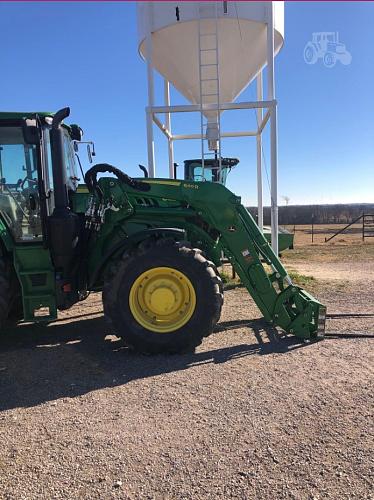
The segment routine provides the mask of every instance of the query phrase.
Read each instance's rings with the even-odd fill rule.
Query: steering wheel
[[[18,188],[19,187],[22,189],[24,189],[24,185],[27,180],[30,184],[38,185],[38,181],[35,179],[30,178],[27,176],[22,180],[20,179],[17,184],[18,184]]]

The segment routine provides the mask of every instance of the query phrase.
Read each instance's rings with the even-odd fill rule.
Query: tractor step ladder
[[[365,238],[374,237],[374,214],[363,214],[362,217],[362,224],[363,222],[362,229],[362,238],[364,242]]]
[[[219,170],[221,170],[221,133],[220,114],[217,110],[217,116],[218,138],[216,151],[209,151],[209,146],[206,134],[208,125],[208,121],[203,112],[203,104],[217,104],[219,110],[220,101],[219,62],[218,39],[218,2],[199,2],[197,6],[198,10],[198,41],[199,63],[200,95],[201,154],[202,160],[203,178],[204,174],[205,160],[211,158],[218,158],[219,162]]]
[[[22,292],[24,319],[26,321],[50,321],[56,319],[57,315],[55,277],[55,273],[50,260],[49,251],[43,249],[38,252],[38,256],[36,259],[33,247],[24,245],[16,248],[13,258],[14,267],[21,286]]]

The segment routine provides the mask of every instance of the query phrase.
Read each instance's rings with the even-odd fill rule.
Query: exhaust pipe
[[[65,159],[64,150],[64,134],[61,125],[62,121],[70,115],[70,108],[67,107],[60,110],[54,115],[50,132],[51,151],[53,175],[54,191],[54,203],[55,201],[54,216],[58,213],[65,213],[69,208]]]

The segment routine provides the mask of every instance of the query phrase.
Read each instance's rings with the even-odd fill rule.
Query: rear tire
[[[318,58],[318,56],[315,47],[310,43],[309,43],[305,46],[304,51],[304,60],[307,64],[312,65],[310,64],[315,64]]]
[[[170,239],[150,240],[144,242],[131,252],[126,252],[121,260],[114,267],[104,286],[103,295],[104,312],[112,323],[117,333],[129,347],[146,354],[169,353],[178,353],[192,350],[201,343],[203,338],[211,333],[220,316],[223,300],[223,286],[215,265],[206,259],[200,250],[191,248],[188,242],[176,242]],[[163,309],[174,312],[167,316]],[[180,308],[178,300],[182,296]]]

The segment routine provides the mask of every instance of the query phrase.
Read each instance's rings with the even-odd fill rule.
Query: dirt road
[[[24,326],[0,339],[0,498],[7,499],[214,499],[218,498],[267,499],[291,498],[298,499],[373,499],[373,354],[374,316],[344,317],[338,316],[373,298],[373,283],[366,283],[364,291],[358,282],[346,290],[317,281],[316,290],[336,316],[328,321],[328,336],[323,342],[302,345],[292,338],[283,338],[262,322],[252,301],[242,288],[226,292],[223,315],[215,333],[193,355],[144,357],[129,352],[111,333],[100,314],[100,296],[91,296],[87,304],[75,307],[59,321],[43,329]]]

